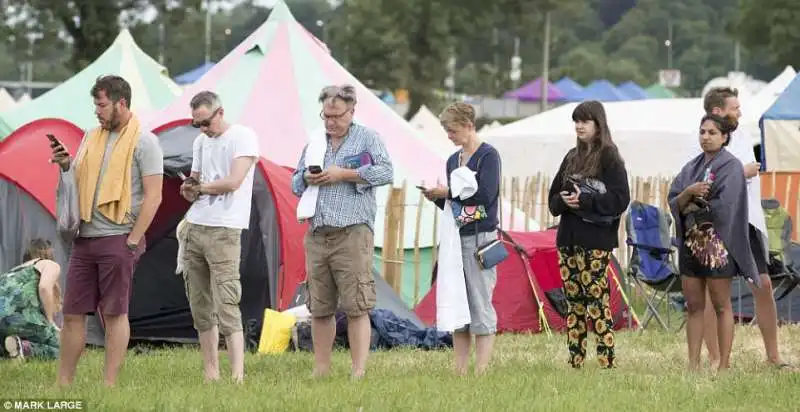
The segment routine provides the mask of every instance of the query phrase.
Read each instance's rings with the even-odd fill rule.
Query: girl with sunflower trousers
[[[606,273],[612,251],[618,246],[617,234],[622,213],[627,209],[630,199],[627,173],[624,162],[611,137],[604,108],[599,101],[586,101],[576,107],[572,115],[577,136],[576,146],[566,154],[551,185],[549,195],[549,207],[552,215],[560,218],[557,235],[560,271],[568,304],[567,318],[569,361],[573,368],[582,368],[586,355],[588,329],[592,328],[595,333],[598,362],[602,368],[613,368],[615,360],[613,322],[610,306],[609,285]]]

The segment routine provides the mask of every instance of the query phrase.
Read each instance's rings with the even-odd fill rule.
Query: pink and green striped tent
[[[417,207],[420,195],[413,185],[423,182],[431,184],[437,180],[444,181],[446,158],[452,153],[429,141],[391,108],[353,76],[331,56],[326,46],[296,21],[283,1],[278,1],[266,22],[198,80],[184,89],[184,93],[164,110],[146,119],[150,129],[190,117],[189,102],[196,93],[203,90],[212,90],[219,94],[224,105],[227,120],[252,127],[259,136],[261,156],[278,165],[295,168],[309,134],[323,126],[320,116],[321,107],[317,100],[320,90],[326,85],[348,83],[357,87],[359,102],[356,108],[356,121],[379,132],[391,156],[395,170],[395,183],[399,186],[404,180],[408,185],[405,214],[403,247],[407,250],[407,260],[412,262],[415,244],[425,249],[419,259],[423,262],[419,297],[425,294],[429,284],[435,224],[435,206],[425,200],[421,209]],[[385,216],[388,187],[381,187],[376,194],[379,208],[375,224],[375,245],[379,250],[383,245]],[[414,275],[413,264],[404,265],[404,278],[412,284],[403,286],[402,297],[411,304]],[[518,211],[514,212],[516,229],[524,227],[523,215]],[[504,227],[508,228],[510,209],[504,202]],[[418,209],[420,213],[419,238],[415,238]],[[531,228],[539,229],[535,222]]]
[[[249,126],[259,134],[263,156],[280,165],[295,167],[310,132],[322,127],[318,94],[323,87],[331,84],[350,83],[357,87],[359,101],[356,111],[356,121],[377,130],[381,135],[399,172],[398,177],[408,179],[410,185],[424,181],[431,182],[444,177],[443,157],[450,153],[438,153],[424,144],[422,139],[409,124],[343,68],[328,52],[327,48],[296,21],[285,4],[280,0],[274,7],[268,20],[195,83],[185,88],[183,95],[151,119],[150,126],[156,126],[190,116],[189,102],[194,94],[202,90],[213,90],[219,94],[225,107],[227,120]]]
[[[175,98],[181,94],[181,88],[170,78],[166,68],[148,55],[138,46],[128,30],[122,30],[110,47],[91,64],[59,85],[33,100],[6,112],[0,113],[0,141],[15,130],[32,121],[44,118],[58,118],[66,120],[85,130],[97,126],[90,90],[99,76],[111,74],[120,75],[130,83],[132,90],[131,108],[141,117],[145,117],[150,113],[163,109]]]

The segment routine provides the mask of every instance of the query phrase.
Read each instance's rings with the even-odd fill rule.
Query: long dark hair
[[[623,162],[618,150],[612,139],[603,105],[598,101],[584,101],[573,110],[572,121],[593,121],[596,129],[596,136],[588,143],[576,137],[576,149],[568,154],[564,177],[565,181],[576,174],[584,178],[595,177],[599,176],[603,166],[601,162],[604,153],[610,152],[616,162]]]
[[[712,114],[706,114],[701,120],[700,124],[702,127],[702,124],[709,120],[715,123],[716,126],[720,132],[724,136],[728,136],[724,143],[723,141],[722,147],[725,147],[729,145],[733,132],[737,129],[738,125],[733,119]]]

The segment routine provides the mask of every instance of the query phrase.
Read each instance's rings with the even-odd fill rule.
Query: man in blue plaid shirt
[[[342,309],[348,317],[348,333],[352,364],[352,378],[357,379],[364,375],[371,335],[369,312],[375,307],[376,295],[373,271],[374,235],[373,230],[377,207],[374,188],[393,182],[393,166],[379,135],[373,130],[353,122],[357,100],[354,87],[349,85],[325,87],[318,100],[323,106],[321,116],[325,124],[327,146],[321,172],[313,173],[306,165],[308,146],[304,149],[297,168],[293,175],[292,186],[294,194],[301,197],[309,185],[319,186],[319,191],[314,214],[310,221],[310,228],[304,239],[309,296],[308,308],[312,315],[312,336],[315,360],[314,376],[324,376],[330,372],[332,349],[335,337],[335,314],[340,296]]]

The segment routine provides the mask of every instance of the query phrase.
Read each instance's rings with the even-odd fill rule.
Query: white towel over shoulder
[[[325,154],[327,147],[326,133],[324,128],[319,128],[312,133],[305,154],[305,166],[316,165],[323,167]],[[319,190],[319,186],[313,185],[309,185],[303,193],[297,207],[297,217],[298,221],[302,222],[314,216],[316,209]]]
[[[466,284],[462,257],[461,240],[450,200],[446,200],[438,228],[440,241],[438,257],[437,289],[436,296],[437,329],[447,332],[451,332],[471,323]],[[474,195],[477,190],[477,184],[474,173],[467,168],[463,167],[452,171],[451,176],[451,190],[454,196],[463,200]]]

